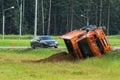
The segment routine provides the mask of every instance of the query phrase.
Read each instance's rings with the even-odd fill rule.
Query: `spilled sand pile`
[[[72,55],[65,52],[59,52],[61,53],[57,53],[52,55],[47,58],[38,60],[24,61],[22,62],[29,63],[41,63],[50,62],[54,62],[67,61],[74,61],[74,57]]]

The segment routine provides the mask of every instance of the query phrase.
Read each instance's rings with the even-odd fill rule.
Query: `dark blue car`
[[[57,48],[58,46],[58,42],[54,40],[54,39],[49,36],[38,36],[34,38],[33,38],[30,43],[32,49],[33,47],[34,49],[40,47],[47,48],[48,47],[52,47]]]

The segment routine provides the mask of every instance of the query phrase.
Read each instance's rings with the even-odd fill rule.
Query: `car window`
[[[54,40],[50,37],[40,37],[40,39],[45,40]]]
[[[39,37],[35,37],[35,38],[32,39],[34,40],[39,40]]]

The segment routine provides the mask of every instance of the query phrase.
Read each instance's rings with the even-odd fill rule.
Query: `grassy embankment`
[[[115,35],[117,36],[108,36],[107,38],[111,46],[120,46],[120,35]]]
[[[120,52],[110,52],[102,57],[100,58],[95,57],[91,58],[88,58],[84,60],[80,60],[75,62],[61,62],[47,63],[27,64],[20,62],[23,60],[36,60],[40,59],[45,58],[55,53],[59,52],[66,51],[65,49],[59,49],[49,48],[45,49],[40,48],[42,49],[0,49],[0,80],[120,80],[120,59]],[[107,38],[110,40],[109,41],[111,44],[111,46],[120,46],[120,37],[118,36],[111,36]],[[59,42],[61,42],[60,44],[61,46],[64,45],[63,42],[58,39]],[[1,41],[0,43],[2,44]],[[28,38],[27,40],[29,40]]]
[[[18,46],[30,46],[30,44],[29,44],[31,39],[34,37],[31,35],[25,35],[20,37],[17,35],[7,35],[5,36],[5,40],[2,40],[2,36],[0,34],[0,40],[1,38],[0,42],[0,46],[13,46],[11,45]],[[112,46],[120,46],[120,35],[115,35],[117,36],[109,36],[107,37],[109,42],[111,45]],[[63,40],[61,39],[57,36],[51,36],[58,41],[60,47],[61,46],[65,46]]]
[[[4,40],[2,40],[2,36],[0,34],[0,40],[1,38],[0,42],[0,46],[14,46],[12,45],[17,46],[30,46],[30,40],[35,36],[29,35],[25,35],[20,37],[17,35],[6,35]],[[61,47],[65,45],[64,44],[63,40],[58,37],[60,36],[51,36],[56,40],[57,40],[59,44]]]

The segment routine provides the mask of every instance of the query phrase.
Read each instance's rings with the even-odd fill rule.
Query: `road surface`
[[[0,49],[4,49],[10,48],[13,49],[11,48],[15,49],[13,48],[18,49],[20,48],[21,49],[24,48],[22,49],[28,48],[32,48],[29,46],[0,46]],[[65,48],[64,49],[67,47],[57,47],[59,48],[63,48],[61,49]]]

